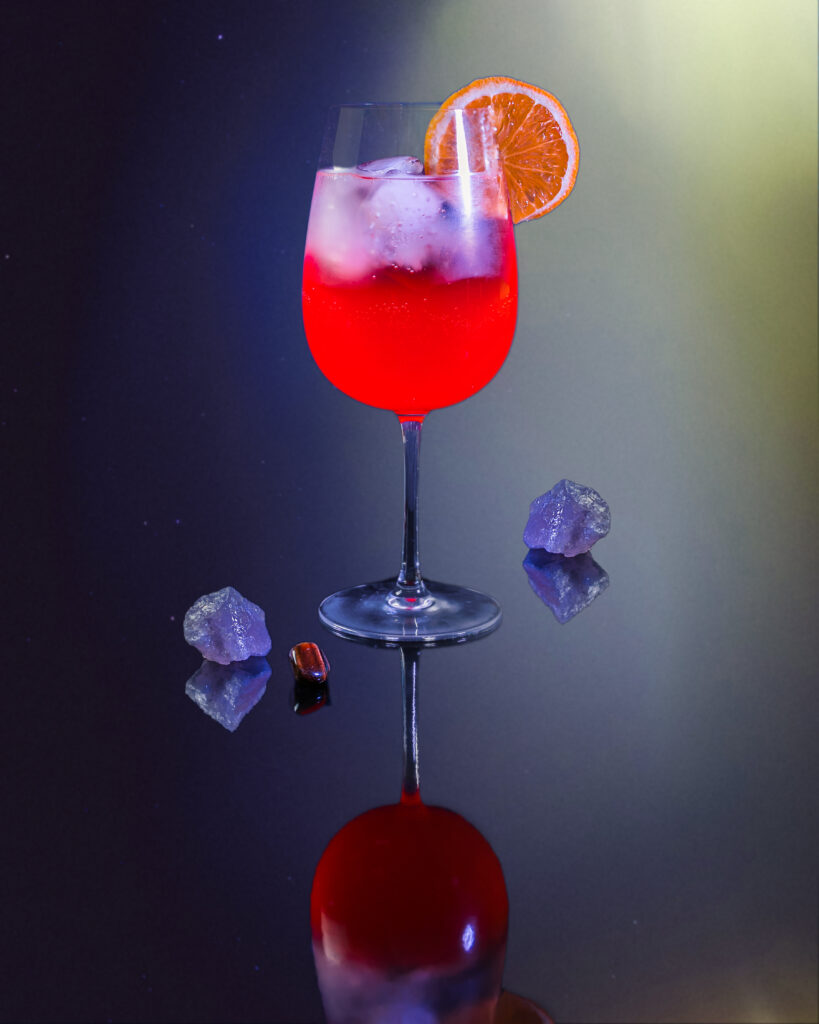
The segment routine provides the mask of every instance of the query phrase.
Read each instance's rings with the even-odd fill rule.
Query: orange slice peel
[[[491,77],[474,81],[449,97],[432,119],[426,133],[424,161],[426,174],[443,173],[453,163],[454,132],[447,129],[452,109],[490,107],[492,115],[514,223],[536,219],[556,208],[570,193],[575,183],[579,162],[579,149],[577,138],[564,108],[553,95],[535,86],[506,77]]]

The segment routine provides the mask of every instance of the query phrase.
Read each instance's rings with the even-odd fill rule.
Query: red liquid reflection
[[[405,1021],[492,1022],[502,977],[508,917],[508,900],[500,862],[482,834],[456,812],[440,807],[428,807],[418,799],[369,810],[343,827],[331,840],[316,870],[311,899],[311,917],[316,965],[329,1022]]]
[[[449,809],[424,805],[419,792],[417,683],[420,649],[409,645],[401,648],[404,768],[400,803],[368,810],[345,825],[329,842],[316,869],[310,901],[314,957],[328,1024],[551,1024],[550,1019],[531,1002],[501,990],[508,924],[508,897],[500,861],[483,835],[462,816]]]

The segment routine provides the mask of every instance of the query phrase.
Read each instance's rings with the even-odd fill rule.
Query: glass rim
[[[345,168],[350,169],[389,154],[393,144],[397,151],[409,153],[426,149],[425,139],[434,123],[439,131],[449,125],[452,118],[460,119],[474,138],[469,151],[484,147],[494,126],[491,110],[487,107],[445,107],[435,102],[368,101],[336,104],[329,106],[317,166],[319,170]]]
[[[433,107],[440,108],[443,101],[438,101],[430,100],[428,101],[376,101],[354,102],[345,102],[331,105],[329,110],[342,109],[390,108],[412,108]]]
[[[357,102],[333,104],[328,108],[329,112],[345,110],[360,110],[364,111],[373,109],[418,110],[426,109],[437,111],[443,107],[443,101],[367,101],[365,102]],[[454,106],[450,109],[458,109],[469,115],[485,115],[489,108],[485,106],[477,107],[460,107]]]

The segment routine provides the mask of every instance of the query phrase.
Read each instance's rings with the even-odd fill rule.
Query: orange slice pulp
[[[576,136],[565,110],[556,98],[540,88],[506,77],[492,77],[477,80],[456,92],[445,101],[430,123],[425,138],[425,169],[427,174],[443,173],[456,159],[456,141],[449,114],[453,108],[491,107],[514,223],[536,219],[551,211],[566,198],[574,186],[579,162],[579,149]]]

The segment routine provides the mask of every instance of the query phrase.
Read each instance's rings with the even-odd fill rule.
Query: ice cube
[[[474,277],[491,277],[501,273],[502,255],[502,222],[476,215],[465,219],[459,232],[459,244],[452,249],[448,259],[441,267],[442,273],[449,282]]]
[[[421,175],[424,171],[424,164],[414,156],[395,156],[369,161],[358,165],[357,170],[368,176]]]
[[[305,250],[319,260],[325,269],[341,280],[360,280],[373,271],[377,261],[373,258],[362,220],[362,202],[367,194],[366,184],[355,173],[349,172],[320,172],[317,177],[312,203]]]
[[[362,206],[362,213],[367,219],[367,225],[373,253],[382,265],[393,265],[415,271],[440,262],[443,255],[454,243],[453,218],[437,182],[428,179],[396,178],[387,179],[378,185]]]

